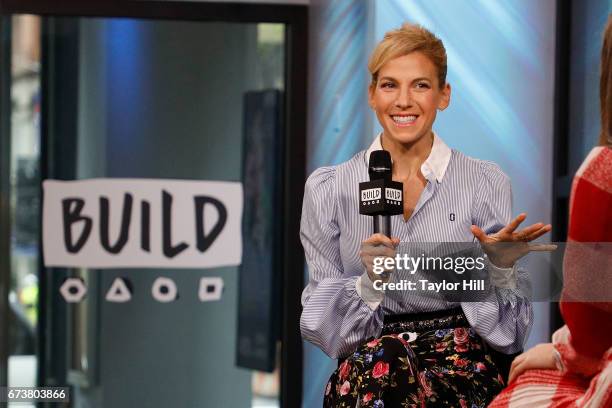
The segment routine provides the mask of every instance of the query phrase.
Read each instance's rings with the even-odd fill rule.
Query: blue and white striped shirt
[[[332,358],[344,357],[352,353],[365,339],[381,335],[384,315],[441,310],[461,306],[471,326],[495,349],[510,354],[521,350],[533,322],[533,312],[529,297],[531,286],[528,274],[520,268],[501,269],[487,263],[489,273],[498,275],[497,279],[491,276],[492,285],[488,288],[483,301],[455,303],[442,299],[405,291],[401,297],[380,295],[379,301],[373,303],[370,296],[362,298],[361,279],[369,280],[359,257],[361,243],[372,234],[372,222],[370,217],[359,214],[359,183],[368,180],[368,160],[370,151],[382,148],[379,135],[368,151],[361,151],[348,161],[336,166],[324,167],[315,170],[306,181],[301,223],[301,238],[309,270],[309,282],[302,295],[303,310],[300,322],[302,337],[316,345]],[[420,168],[427,183],[409,220],[404,221],[402,216],[392,216],[392,232],[403,242],[471,242],[475,240],[470,230],[470,225],[477,225],[488,234],[498,231],[510,221],[512,214],[512,197],[510,180],[495,163],[471,158],[447,146],[436,134],[430,155]],[[499,271],[509,271],[511,284],[503,285],[504,277],[500,278]],[[454,221],[449,221],[449,213],[455,214]]]

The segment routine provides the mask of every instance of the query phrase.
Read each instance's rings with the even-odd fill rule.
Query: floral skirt
[[[504,388],[503,380],[491,358],[482,339],[469,325],[461,309],[447,311],[385,317],[385,322],[381,337],[368,340],[342,362],[330,378],[325,390],[323,407],[373,407],[377,408],[406,407],[485,407]]]

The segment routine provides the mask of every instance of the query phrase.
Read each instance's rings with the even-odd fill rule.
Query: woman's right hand
[[[371,281],[381,280],[384,282],[388,282],[390,278],[390,274],[395,269],[385,269],[383,273],[374,273],[374,259],[379,257],[383,259],[388,257],[395,258],[396,254],[396,248],[400,242],[399,238],[395,237],[390,238],[380,233],[377,233],[372,235],[366,240],[362,242],[361,247],[360,256],[362,263],[366,269],[369,277]]]

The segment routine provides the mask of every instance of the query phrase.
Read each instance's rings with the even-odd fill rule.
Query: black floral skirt
[[[503,380],[491,358],[482,339],[469,325],[463,312],[460,308],[447,311],[405,315],[387,316],[381,337],[368,340],[351,355],[341,362],[326,386],[323,407],[373,407],[377,408],[408,407],[451,407],[464,408],[485,407],[504,388]]]

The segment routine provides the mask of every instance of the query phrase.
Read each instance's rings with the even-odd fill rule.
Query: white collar
[[[421,167],[421,172],[427,179],[429,175],[433,175],[438,182],[441,182],[443,178],[451,158],[452,151],[437,134],[433,132],[434,139],[431,151],[428,157]],[[381,141],[382,133],[379,133],[374,140],[366,152],[365,158],[366,166],[369,166],[369,158],[371,153],[376,150],[383,150]]]

